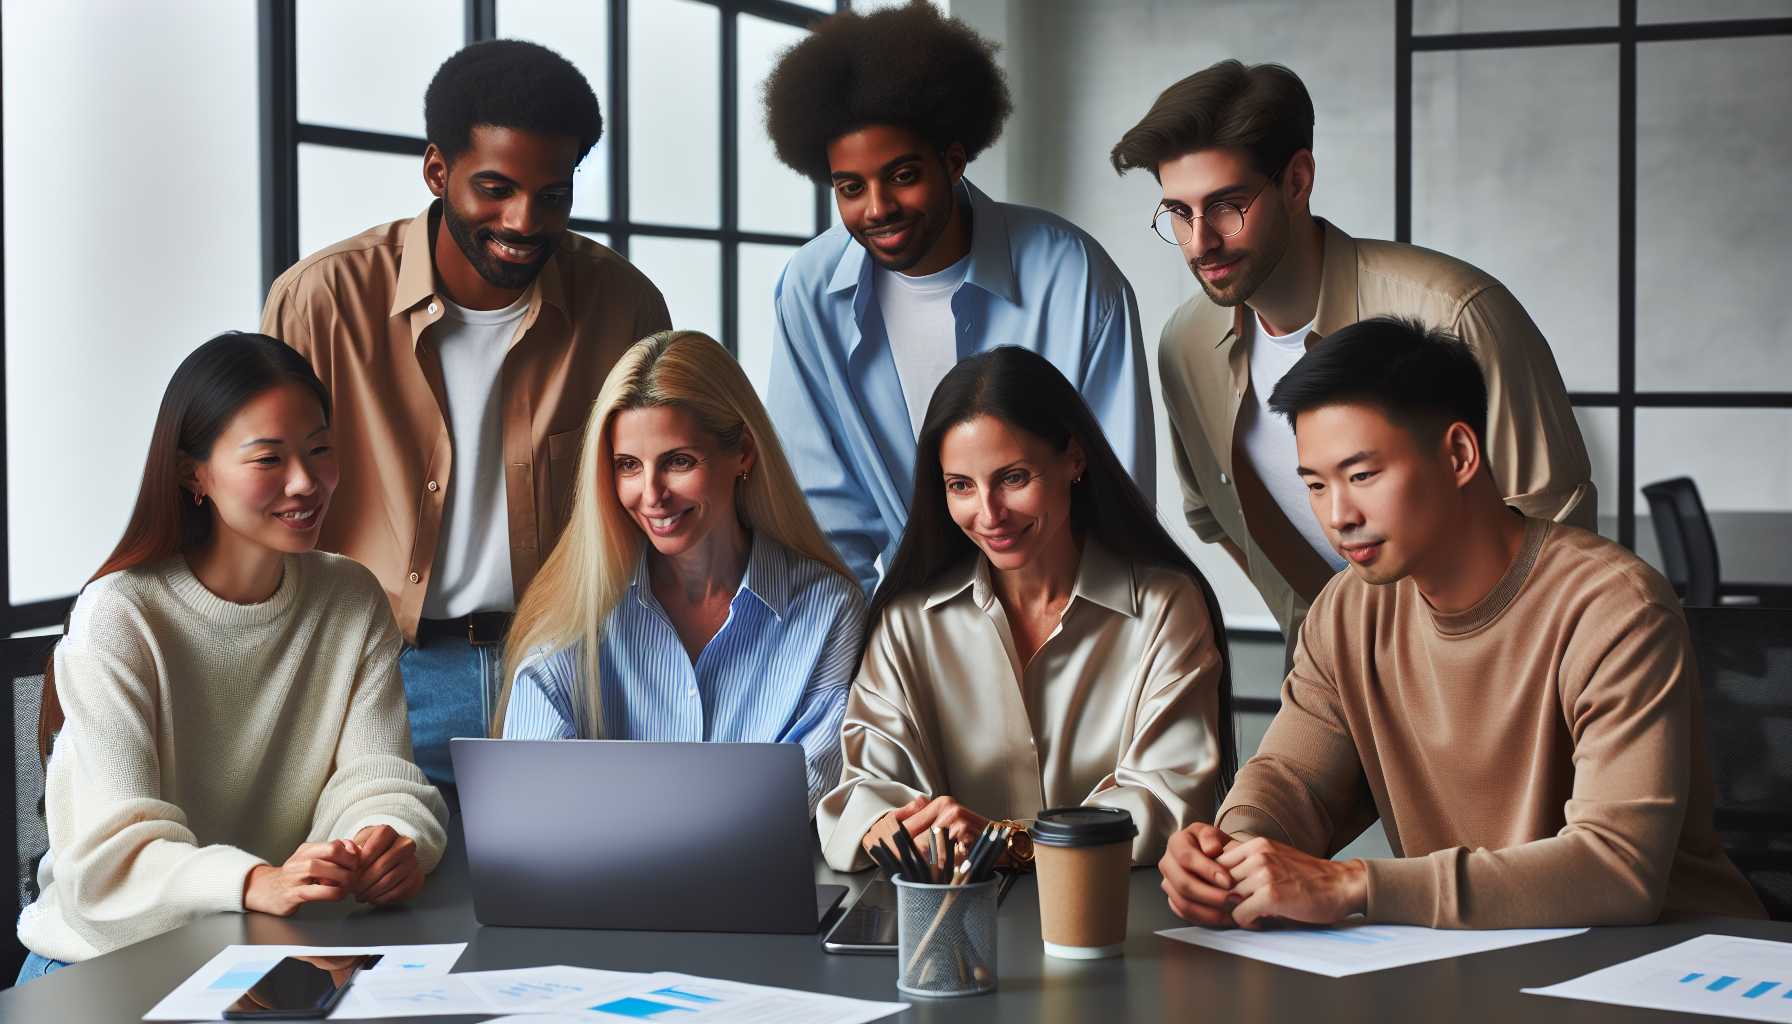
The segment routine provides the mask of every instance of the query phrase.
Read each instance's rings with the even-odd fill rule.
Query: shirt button
[[[432,301],[427,307],[427,311],[429,314],[434,315],[438,313],[440,308],[438,304]]]
[[[415,584],[420,581],[420,575],[416,572],[411,572],[408,576],[409,583]]]
[[[1227,473],[1221,472],[1218,477],[1219,481],[1222,485],[1226,485],[1230,483]],[[434,485],[432,481],[431,488],[433,491]]]
[[[434,480],[429,480],[426,485],[428,491],[435,492],[439,490],[439,486],[438,482]],[[1223,476],[1221,481],[1224,482]]]

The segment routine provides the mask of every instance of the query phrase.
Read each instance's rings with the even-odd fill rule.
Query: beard
[[[456,212],[452,203],[445,200],[442,205],[443,216],[451,236],[469,263],[484,280],[495,287],[517,289],[528,286],[538,275],[557,247],[558,237],[553,235],[523,236],[497,232],[487,228],[474,228]],[[539,246],[535,258],[525,263],[516,263],[500,259],[491,253],[487,243],[492,240],[518,246]]]
[[[1289,229],[1284,224],[1280,231],[1260,244],[1258,248],[1233,254],[1240,265],[1232,280],[1219,285],[1210,284],[1193,262],[1190,266],[1204,292],[1215,305],[1230,308],[1248,301],[1277,268],[1286,253],[1290,237]]]

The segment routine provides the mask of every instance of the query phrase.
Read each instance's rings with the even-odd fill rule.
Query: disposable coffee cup
[[[1122,955],[1126,937],[1132,845],[1137,829],[1128,810],[1103,807],[1063,807],[1040,811],[1032,828],[1044,950],[1047,955],[1068,959],[1099,959]]]

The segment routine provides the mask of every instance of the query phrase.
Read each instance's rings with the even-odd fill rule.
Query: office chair
[[[44,773],[37,742],[38,715],[44,666],[59,635],[0,639],[0,659],[6,667],[9,685],[3,689],[9,712],[9,749],[0,760],[0,771],[6,775],[4,791],[13,794],[10,798],[0,797],[0,815],[11,827],[6,830],[14,839],[13,881],[0,907],[8,922],[16,922],[21,910],[37,898],[36,867],[49,846],[43,808]],[[8,926],[0,943],[0,987],[10,986],[26,956],[13,927]]]
[[[1714,819],[1725,850],[1758,892],[1774,920],[1792,920],[1792,608],[1690,607],[1685,609],[1700,672],[1710,760],[1716,794]]]
[[[1751,586],[1724,583],[1722,577],[1715,535],[1695,482],[1686,476],[1645,485],[1642,490],[1651,508],[1651,519],[1661,552],[1665,574],[1688,606],[1712,606],[1725,603],[1759,604],[1780,607],[1792,606],[1792,587],[1771,584]]]

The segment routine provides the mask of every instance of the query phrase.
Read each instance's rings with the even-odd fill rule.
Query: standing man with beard
[[[923,1],[866,15],[844,12],[826,19],[779,61],[765,87],[766,124],[780,159],[809,178],[832,186],[842,223],[805,245],[788,263],[775,292],[776,332],[767,404],[813,512],[867,592],[878,582],[877,559],[890,564],[902,535],[913,484],[916,439],[935,387],[958,360],[1003,345],[1019,345],[1043,354],[1074,384],[1095,413],[1116,453],[1145,494],[1154,494],[1154,425],[1136,301],[1127,281],[1097,243],[1077,227],[1045,211],[992,201],[963,177],[966,165],[997,139],[1012,104],[991,43]]]
[[[1459,260],[1409,244],[1353,238],[1308,210],[1314,184],[1313,104],[1301,80],[1286,67],[1226,60],[1171,85],[1111,152],[1116,171],[1146,168],[1163,186],[1153,226],[1163,241],[1177,246],[1203,290],[1175,311],[1161,334],[1158,362],[1188,523],[1202,541],[1221,544],[1258,587],[1292,649],[1308,606],[1344,563],[1309,508],[1290,432],[1266,406],[1272,389],[1308,349],[1346,325],[1379,315],[1408,316],[1447,330],[1470,346],[1487,378],[1491,401],[1484,444],[1500,496],[1527,515],[1595,529],[1596,498],[1588,456],[1550,348],[1519,302],[1496,279]]]
[[[502,40],[471,44],[443,63],[425,93],[424,181],[437,199],[417,217],[381,225],[310,256],[283,273],[270,290],[261,329],[305,354],[334,397],[342,480],[318,546],[356,558],[379,577],[408,642],[400,660],[416,760],[433,782],[452,785],[449,738],[485,735],[500,685],[501,641],[516,603],[565,523],[585,417],[615,359],[634,341],[671,326],[664,300],[648,278],[611,250],[568,230],[576,167],[602,134],[598,101],[580,72],[553,51],[527,42]]]

